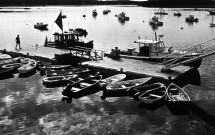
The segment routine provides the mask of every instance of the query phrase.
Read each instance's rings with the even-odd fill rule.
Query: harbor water
[[[215,102],[215,56],[204,58],[201,65],[195,74],[200,74],[200,78],[187,75],[191,82],[198,81],[197,85],[186,85],[184,88],[192,100],[192,107],[188,114],[178,115],[174,115],[165,105],[153,111],[140,107],[138,102],[128,97],[117,97],[101,100],[102,92],[76,99],[70,104],[61,101],[62,97],[62,87],[50,88],[43,87],[42,80],[45,76],[41,76],[38,71],[26,77],[21,76],[17,73],[6,79],[0,79],[0,134],[24,134],[28,135],[32,134],[71,135],[89,134],[96,135],[176,135],[200,135],[204,134],[211,135],[215,135],[215,110],[214,106]],[[38,44],[38,50],[42,50],[44,42],[46,37],[53,39],[53,32],[62,32],[54,22],[60,11],[67,17],[63,19],[64,31],[74,28],[85,28],[88,32],[87,38],[94,41],[94,48],[100,50],[109,51],[113,48],[117,47],[121,49],[134,48],[139,46],[133,42],[139,38],[154,39],[154,32],[164,35],[163,39],[167,47],[173,46],[173,48],[183,49],[203,41],[214,38],[215,28],[208,26],[212,21],[213,16],[203,9],[181,8],[164,8],[168,15],[158,16],[161,21],[163,21],[163,26],[152,28],[148,22],[157,10],[157,8],[148,8],[136,6],[119,6],[112,5],[108,6],[73,6],[17,7],[2,7],[0,10],[0,32],[1,36],[0,45],[1,50],[5,49],[15,51],[15,39],[16,35],[20,35],[22,49],[31,52],[37,51],[34,46]],[[121,22],[114,16],[123,11],[130,17],[129,21]],[[48,23],[48,31],[41,31],[33,27],[38,22]],[[184,18],[189,15],[193,15],[200,20],[196,23],[187,23]],[[52,56],[59,51],[57,48],[43,54]],[[92,16],[92,9],[97,9],[98,15],[95,17]],[[103,15],[102,11],[106,9],[112,10],[109,14]],[[172,15],[178,11],[183,15],[179,17]],[[85,13],[86,17],[82,17]],[[65,50],[60,51],[67,52]]]

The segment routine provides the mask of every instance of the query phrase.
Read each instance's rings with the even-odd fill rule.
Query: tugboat
[[[72,47],[80,47],[93,49],[93,40],[90,40],[90,41],[85,38],[81,37],[84,35],[87,35],[86,30],[82,30],[86,33],[80,33],[79,31],[70,29],[69,32],[63,31],[63,26],[62,19],[67,17],[64,14],[63,16],[61,11],[60,13],[55,21],[55,22],[62,31],[62,33],[55,32],[53,35],[54,35],[54,41],[48,41],[48,37],[47,36],[44,45],[44,46],[48,47],[52,47],[66,49],[70,49]]]

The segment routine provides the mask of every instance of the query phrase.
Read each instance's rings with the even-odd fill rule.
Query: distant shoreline
[[[4,2],[0,2],[0,6],[2,7],[17,6],[71,6],[75,5],[73,6],[97,5],[134,5],[143,7],[156,8],[162,7],[163,8],[215,8],[215,2],[191,2],[181,3],[183,2],[178,3],[174,2],[175,3],[170,2],[166,2],[152,1],[90,1],[84,2],[80,1],[76,2],[64,2],[64,0],[61,0],[63,1],[59,3],[55,2],[49,2],[45,3],[45,2],[24,3],[22,2],[18,3],[17,0],[14,0],[14,2],[12,3]],[[19,0],[21,1],[23,0]]]

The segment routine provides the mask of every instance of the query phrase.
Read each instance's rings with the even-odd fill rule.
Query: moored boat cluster
[[[102,75],[99,71],[92,71],[87,68],[81,67],[73,67],[70,65],[62,65],[42,64],[39,62],[29,58],[23,57],[16,57],[3,60],[2,59],[0,63],[1,67],[1,77],[12,73],[17,72],[23,75],[30,73],[36,70],[40,71],[40,75],[46,75],[42,82],[45,87],[62,87],[62,94],[63,96],[62,101],[67,101],[67,103],[71,103],[72,99],[76,99],[96,93],[102,91],[103,95],[101,97],[102,100],[104,100],[108,97],[119,97],[126,96],[131,97],[135,100],[139,102],[147,108],[153,110],[159,107],[165,103],[177,105],[186,104],[190,102],[190,98],[184,90],[175,84],[170,82],[166,83],[152,81],[152,77],[147,77],[131,79],[126,78],[126,74],[116,74],[112,76],[107,77]]]

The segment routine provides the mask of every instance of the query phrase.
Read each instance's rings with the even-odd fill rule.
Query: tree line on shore
[[[145,7],[215,7],[215,2],[212,1],[214,0],[157,0],[139,1],[121,0],[109,0],[105,1],[93,0],[0,0],[0,6],[15,6],[13,5],[19,6],[23,6],[28,5],[32,6],[37,5],[77,5],[137,5]]]

